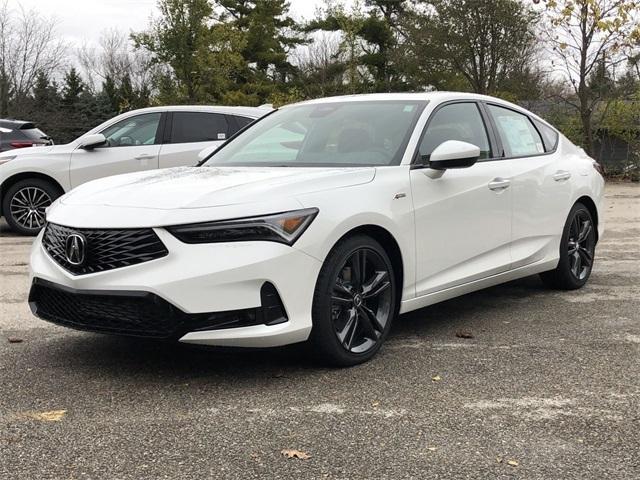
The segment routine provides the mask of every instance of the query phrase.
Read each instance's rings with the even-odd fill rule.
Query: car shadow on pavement
[[[268,349],[254,349],[201,346],[80,332],[72,332],[64,330],[65,334],[53,337],[47,343],[46,350],[39,352],[48,362],[90,375],[111,376],[120,378],[147,375],[164,378],[169,383],[185,377],[221,377],[247,380],[269,376],[276,377],[286,372],[287,376],[307,374],[311,371],[324,371],[329,370],[313,360],[313,355],[306,344],[300,344]],[[394,325],[386,343],[391,344],[411,338],[418,338],[425,342],[439,343],[455,341],[455,332],[461,330],[474,332],[486,328],[492,328],[491,323],[500,310],[506,310],[509,304],[515,300],[543,295],[547,292],[537,277],[529,277],[447,301],[400,316]],[[361,368],[385,360],[379,356]]]
[[[445,336],[450,339],[449,331],[467,330],[478,326],[491,327],[490,323],[500,314],[508,315],[508,311],[513,304],[522,300],[532,302],[539,295],[548,295],[550,290],[543,285],[537,274],[471,293],[429,306],[400,316],[390,333],[390,338],[412,335],[430,337],[433,341],[434,337]]]

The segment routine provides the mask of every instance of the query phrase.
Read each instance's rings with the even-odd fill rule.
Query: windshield
[[[416,122],[426,103],[418,101],[358,101],[314,104],[286,107],[269,115],[255,124],[215,153],[203,166],[386,166],[399,164]]]

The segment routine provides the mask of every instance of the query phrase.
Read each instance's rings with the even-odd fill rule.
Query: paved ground
[[[76,332],[53,326],[32,318],[27,309],[27,253],[31,240],[0,232],[0,479],[166,478],[490,478],[565,479],[640,478],[640,185],[608,185],[605,235],[598,249],[596,267],[588,287],[574,293],[545,291],[536,276],[466,296],[401,317],[381,354],[369,364],[346,370],[318,369],[297,348],[263,352],[222,351],[151,343]],[[284,458],[282,449],[296,449],[311,455],[307,460]],[[472,340],[455,337],[460,329],[474,333]],[[10,336],[24,340],[20,343],[9,343]]]

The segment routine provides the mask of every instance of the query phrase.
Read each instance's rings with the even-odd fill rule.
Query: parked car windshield
[[[260,120],[213,155],[203,166],[386,166],[399,164],[416,122],[426,103],[418,101],[394,101],[365,101],[310,104],[283,108]]]

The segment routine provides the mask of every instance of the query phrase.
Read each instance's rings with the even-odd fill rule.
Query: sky
[[[27,10],[35,10],[47,18],[55,17],[58,23],[57,32],[71,48],[84,45],[96,45],[103,30],[116,28],[126,32],[143,30],[148,24],[150,17],[157,14],[157,0],[8,0],[9,7],[15,9],[21,6]],[[324,0],[290,0],[292,16],[297,19],[310,18],[317,7],[324,4]]]

